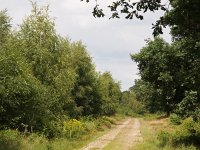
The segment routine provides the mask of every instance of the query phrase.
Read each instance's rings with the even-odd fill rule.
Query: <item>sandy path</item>
[[[108,144],[105,148],[107,150],[107,149],[111,150],[109,149],[118,150],[127,150],[132,149],[130,148],[134,146],[134,143],[143,141],[143,139],[141,135],[140,126],[140,121],[137,119],[131,119],[131,120],[121,131],[116,137],[115,139]]]
[[[134,142],[135,141],[139,141],[143,138],[141,138],[140,129],[140,123],[138,119],[134,119],[130,118],[126,120],[121,124],[117,125],[116,126],[116,127],[106,134],[94,141],[90,143],[86,146],[82,148],[82,150],[99,149],[103,149],[108,145],[109,148],[113,149],[117,149],[126,150],[130,148]]]

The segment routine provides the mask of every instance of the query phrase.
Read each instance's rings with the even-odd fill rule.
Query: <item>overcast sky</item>
[[[110,20],[109,10],[106,17],[102,19],[95,19],[92,15],[93,8],[94,4],[94,0],[91,0],[91,3],[81,2],[78,0],[35,0],[40,5],[50,4],[51,16],[55,18],[56,28],[57,32],[63,36],[70,38],[73,41],[78,41],[80,40],[86,45],[87,49],[91,55],[98,71],[110,71],[115,79],[121,82],[122,90],[126,90],[133,85],[135,79],[139,78],[138,74],[137,65],[131,60],[130,55],[138,52],[145,44],[145,39],[152,38],[152,25],[161,15],[162,17],[163,12],[150,13],[146,14],[144,20],[141,21],[136,19],[132,20],[118,19]],[[6,8],[10,17],[12,18],[12,23],[14,27],[21,23],[23,18],[29,14],[31,10],[31,4],[29,0],[0,0],[0,8],[1,10]],[[112,0],[100,0],[100,6],[107,9],[106,7]],[[162,37],[167,41],[170,42],[171,38],[169,34],[168,35],[168,28],[165,33]]]

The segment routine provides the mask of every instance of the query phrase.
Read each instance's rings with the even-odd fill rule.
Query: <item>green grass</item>
[[[0,150],[77,150],[91,142],[95,140],[99,137],[107,133],[114,125],[118,121],[125,118],[125,115],[118,115],[111,117],[105,117],[94,119],[84,119],[80,120],[84,125],[85,130],[79,137],[75,136],[71,138],[67,137],[60,138],[56,138],[49,140],[45,137],[43,135],[39,135],[35,133],[31,133],[24,134],[19,132],[15,130],[6,130],[0,131]],[[141,118],[141,131],[143,139],[143,142],[135,143],[134,144],[131,150],[198,150],[193,146],[187,147],[183,145],[179,145],[178,147],[174,147],[168,144],[163,147],[162,148],[161,143],[158,138],[158,133],[162,130],[168,131],[177,129],[175,125],[170,124],[170,119],[168,118],[163,119],[159,120],[158,118],[163,118],[158,114],[153,115],[145,115],[144,118]],[[111,145],[109,145],[104,149],[109,150],[114,149],[118,150],[119,146],[120,148],[119,142],[117,139],[113,140]],[[119,138],[125,136],[125,130],[124,133],[118,134]],[[157,121],[164,121],[160,123],[151,123],[156,120]]]
[[[90,119],[84,119],[80,120],[84,125],[84,132],[80,132],[82,133],[79,137],[75,136],[71,138],[68,137],[68,136],[60,138],[55,138],[51,140],[49,140],[45,137],[43,135],[39,135],[35,133],[26,133],[28,134],[21,133],[16,130],[4,130],[0,131],[0,150],[72,150],[79,149],[94,140],[101,136],[109,131],[112,126],[118,121],[124,118],[124,116],[118,115],[111,117],[103,117],[95,119],[94,118]]]
[[[141,119],[141,131],[143,139],[143,142],[139,143],[138,142],[135,146],[134,144],[132,150],[158,150],[157,146],[158,142],[158,139],[157,141],[156,136],[149,127],[148,123],[145,121]]]
[[[131,150],[198,150],[193,146],[191,146],[187,147],[183,145],[177,146],[179,147],[174,147],[170,145],[167,145],[163,147],[160,146],[160,142],[157,137],[158,133],[162,130],[167,128],[168,125],[169,127],[169,119],[166,119],[165,121],[165,125],[161,124],[157,124],[151,125],[149,123],[146,119],[141,119],[141,131],[144,141],[140,143],[134,144]],[[147,120],[151,119],[152,121],[153,116],[147,118],[149,119]],[[167,123],[167,127],[166,125]]]

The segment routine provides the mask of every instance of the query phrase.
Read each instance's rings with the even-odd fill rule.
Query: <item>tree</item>
[[[162,39],[156,37],[154,41],[148,41],[147,46],[143,48],[142,49],[139,54],[132,55],[132,59],[138,63],[138,67],[140,71],[141,78],[146,82],[149,82],[156,90],[159,96],[158,96],[161,103],[157,103],[162,106],[163,110],[169,114],[174,108],[176,104],[180,102],[184,96],[184,92],[186,88],[183,84],[185,75],[185,73],[182,69],[183,66],[182,61],[184,60],[182,56],[185,54],[181,52],[181,51],[172,46],[171,46]]]
[[[8,15],[7,16],[7,11],[5,10],[1,11],[0,12],[0,38],[1,36],[0,41],[0,42],[1,47],[6,41],[9,36],[10,32],[11,25],[10,23],[10,19]]]
[[[198,0],[191,0],[187,1],[179,0],[170,0],[170,3],[172,8],[170,11],[166,12],[164,16],[160,18],[160,25],[164,26],[168,25],[171,29],[172,36],[174,36],[174,38],[179,39],[183,37],[191,37],[194,39],[199,39],[200,26],[200,17],[199,19],[200,11],[199,9],[200,5],[200,1]]]
[[[176,108],[176,113],[179,115],[183,118],[191,117],[195,120],[200,120],[200,104],[197,96],[197,92],[191,91],[190,92],[186,91],[185,93],[185,97],[183,99],[178,105],[177,110]]]
[[[57,35],[55,30],[54,23],[52,19],[49,15],[49,6],[44,7],[40,7],[35,3],[32,4],[33,7],[32,14],[25,19],[20,27],[19,36],[22,41],[22,45],[24,54],[28,61],[31,65],[34,76],[43,84],[48,92],[47,97],[52,97],[49,100],[50,108],[55,116],[59,116],[59,114],[69,114],[75,106],[74,101],[71,96],[72,89],[75,83],[75,79],[76,73],[72,63],[72,59],[71,45],[68,40]],[[70,110],[66,108],[71,108]]]
[[[199,86],[200,82],[200,28],[200,0],[190,0],[186,1],[182,0],[170,0],[165,5],[161,4],[161,0],[142,0],[135,2],[128,0],[117,0],[107,7],[109,7],[112,14],[111,18],[120,18],[120,14],[125,14],[125,19],[132,19],[136,17],[138,19],[143,19],[142,13],[149,11],[165,10],[165,14],[153,25],[153,35],[157,36],[162,33],[163,27],[169,26],[171,30],[171,34],[173,38],[174,42],[170,45],[165,42],[161,39],[157,38],[153,41],[149,41],[146,47],[143,48],[139,54],[132,55],[132,59],[138,63],[138,66],[142,79],[141,83],[137,83],[136,88],[136,92],[138,87],[142,87],[149,92],[151,96],[156,92],[156,106],[160,105],[163,110],[169,114],[171,111],[175,111],[175,108],[182,111],[178,114],[184,114],[184,110],[189,110],[190,114],[194,114],[199,108],[198,102],[200,99],[200,90]],[[103,11],[99,6],[97,2],[93,12],[94,17],[104,17],[105,15]],[[152,96],[149,102],[153,105],[154,101]],[[192,108],[186,106],[187,104],[192,106]],[[142,82],[146,83],[148,85],[143,85]],[[167,4],[170,9],[166,9]],[[151,87],[151,91],[147,88]],[[144,91],[140,91],[137,93],[141,93]],[[89,0],[85,1],[89,3]],[[145,99],[147,97],[141,97]]]
[[[111,115],[115,113],[116,113],[117,108],[121,97],[120,84],[114,80],[109,72],[105,72],[101,75],[100,75],[98,83],[100,94],[102,101],[101,109],[102,113],[102,114],[107,115]]]
[[[48,14],[48,7],[38,7],[34,2],[33,7],[32,14],[26,18],[20,27],[20,30],[16,32],[8,30],[10,29],[8,16],[0,17],[7,20],[2,21],[1,27],[3,27],[2,32],[6,32],[2,36],[2,40],[4,37],[4,43],[0,46],[1,62],[0,67],[1,71],[0,75],[1,79],[0,81],[1,85],[0,87],[1,113],[4,117],[1,117],[2,126],[4,127],[21,128],[23,123],[30,129],[37,131],[51,130],[52,122],[64,115],[69,115],[69,112],[74,109],[75,103],[71,96],[73,87],[75,82],[75,70],[73,65],[72,67],[72,61],[71,44],[68,40],[56,35],[53,22]]]
[[[21,42],[16,36],[17,34],[10,30],[11,26],[9,20],[9,18],[4,11],[1,15],[1,25],[0,23],[1,31],[1,39],[3,39],[3,43],[0,46],[0,108],[1,122],[0,127],[1,129],[10,128],[22,128],[22,123],[28,125],[29,129],[33,127],[34,131],[40,128],[40,124],[44,124],[49,118],[45,116],[49,116],[48,109],[48,103],[46,103],[46,99],[41,95],[46,93],[45,89],[37,79],[32,75],[31,66],[27,63],[26,59],[23,55],[23,53],[20,46]]]
[[[163,108],[163,110],[169,114],[172,110],[174,112],[176,108],[180,106],[179,103],[183,103],[182,102],[185,98],[187,91],[197,92],[197,99],[199,99],[199,88],[198,84],[200,83],[199,76],[198,71],[199,73],[199,56],[197,52],[199,48],[194,46],[194,40],[189,40],[188,38],[184,38],[180,40],[175,42],[170,45],[163,40],[159,38],[154,38],[156,40],[147,42],[147,46],[141,49],[140,53],[132,55],[132,59],[138,63],[138,67],[140,71],[141,78],[144,82],[149,83],[152,88],[156,90],[157,96],[156,103],[150,99],[148,101],[153,104],[153,103],[159,107]],[[149,92],[149,96],[152,93],[147,89]],[[197,104],[193,107],[199,107]],[[143,97],[144,101],[147,98]],[[138,92],[141,93],[142,91]]]
[[[144,105],[144,109],[151,113],[154,113],[158,111],[163,111],[163,108],[161,104],[163,102],[160,99],[159,94],[157,92],[156,88],[150,83],[146,81],[139,79],[140,80],[135,80],[135,84],[130,88],[130,92],[134,93],[135,97],[135,100],[143,104]]]
[[[106,77],[101,83],[101,75],[96,70],[91,57],[87,51],[85,46],[80,42],[72,42],[66,38],[57,35],[54,25],[54,21],[49,15],[49,10],[48,6],[40,7],[35,3],[32,3],[33,9],[30,15],[25,18],[18,31],[12,31],[12,28],[10,24],[10,19],[7,15],[6,11],[0,11],[0,97],[0,129],[18,129],[22,131],[26,130],[31,131],[41,132],[50,138],[57,136],[62,133],[63,120],[67,118],[73,117],[79,118],[80,116],[91,115],[113,114],[119,101],[121,95],[119,83],[113,80],[111,74],[105,75]],[[110,108],[106,102],[107,99],[103,99],[104,92],[108,93],[109,101],[112,106],[114,106],[110,112],[106,113],[102,113],[103,106]],[[106,78],[109,82],[106,85],[106,91],[102,89],[103,81],[107,83]]]
[[[145,111],[144,104],[143,106],[143,101],[140,101],[136,99],[136,95],[134,91],[132,90],[130,90],[122,92],[121,101],[120,100],[120,105],[119,107],[123,110],[121,111],[127,115],[131,115],[135,113],[140,114],[144,113]]]
[[[38,7],[36,3],[32,3],[32,14],[31,14],[25,19],[20,27],[19,36],[22,41],[25,56],[26,56],[28,60],[32,65],[34,75],[44,84],[48,85],[51,84],[52,80],[53,80],[51,75],[56,73],[54,69],[48,69],[49,66],[53,66],[54,64],[54,54],[56,51],[56,47],[58,40],[55,32],[54,23],[52,19],[51,19],[49,15],[49,11],[48,7]]]
[[[75,69],[76,75],[76,81],[73,88],[72,92],[72,96],[75,101],[79,115],[83,115],[98,114],[100,111],[101,100],[98,93],[98,83],[97,85],[98,77],[96,71],[95,73],[95,68],[91,58],[86,50],[85,46],[80,42],[77,42],[72,44],[72,51],[71,49],[72,55],[72,62]]]

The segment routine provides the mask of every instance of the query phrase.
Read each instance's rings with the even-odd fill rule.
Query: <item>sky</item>
[[[97,70],[101,72],[110,71],[112,75],[115,80],[120,81],[122,91],[127,90],[134,85],[134,80],[140,78],[138,74],[137,64],[131,60],[130,54],[134,54],[139,52],[142,47],[146,45],[145,39],[152,38],[152,25],[159,17],[163,15],[163,12],[147,13],[144,16],[144,20],[139,20],[135,19],[131,20],[127,20],[122,17],[121,19],[109,19],[110,15],[109,9],[105,6],[111,5],[112,0],[99,0],[100,7],[104,8],[106,15],[106,17],[100,19],[98,18],[94,18],[92,15],[93,8],[95,4],[95,0],[90,0],[90,3],[82,2],[79,0],[34,0],[40,5],[45,5],[49,4],[51,13],[50,14],[55,20],[55,26],[57,33],[74,41],[82,41],[86,46],[89,53],[92,57]],[[31,10],[31,4],[29,0],[0,0],[0,10],[4,9],[8,9],[8,15],[12,18],[11,22],[14,28],[18,28],[18,25],[22,22],[24,18],[30,14]],[[162,36],[167,42],[171,42],[171,38],[169,34],[169,29],[165,29]]]

